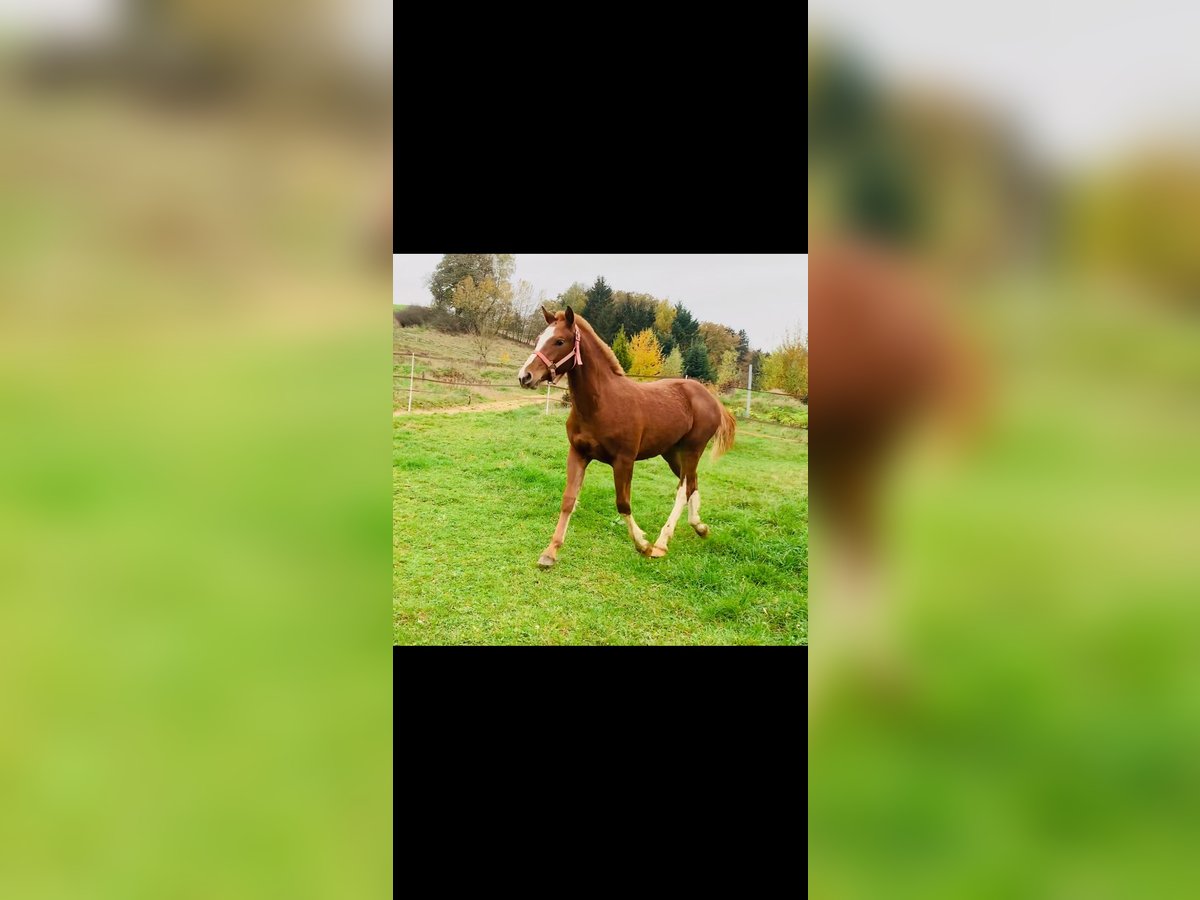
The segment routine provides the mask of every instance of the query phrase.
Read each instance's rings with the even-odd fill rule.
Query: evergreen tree
[[[675,345],[680,347],[686,358],[686,354],[699,329],[699,323],[681,303],[677,303],[675,308],[676,314],[671,326],[671,334]]]
[[[614,322],[613,293],[601,275],[587,292],[587,320],[602,340],[611,345],[615,335],[617,322]]]
[[[628,335],[636,335],[647,329],[652,328],[655,320],[656,308],[652,299],[646,295],[628,294],[623,302],[618,307],[620,312],[619,321],[625,328]]]
[[[737,332],[738,337],[737,352],[737,360],[739,365],[744,364],[750,352],[750,346],[748,336],[745,330],[743,329]]]
[[[692,342],[687,351],[683,356],[683,362],[684,374],[690,378],[696,378],[710,382],[715,379],[715,374],[712,369],[708,356],[707,346],[702,338],[696,338]]]
[[[629,372],[631,364],[630,344],[623,326],[619,330],[615,339],[612,344],[612,349],[625,372]]]

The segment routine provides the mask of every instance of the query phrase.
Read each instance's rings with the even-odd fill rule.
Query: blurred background
[[[809,4],[809,163],[810,313],[815,343],[810,379],[816,398],[811,615],[809,890],[814,897],[1183,897],[1198,890],[1191,860],[1200,777],[1200,135],[1200,11],[1177,4],[950,4],[820,0]]]
[[[390,513],[381,463],[389,453],[386,390],[391,252],[391,4],[374,0],[269,3],[18,0],[0,6],[0,675],[0,844],[0,895],[15,897],[138,897],[387,896],[391,885],[391,669],[389,661]]]

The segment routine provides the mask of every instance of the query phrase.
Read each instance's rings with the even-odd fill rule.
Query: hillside
[[[480,361],[468,335],[447,334],[424,326],[403,328],[393,325],[393,409],[404,411],[408,409],[410,365],[415,354],[412,410],[426,411],[494,403],[501,401],[545,401],[545,387],[533,393],[516,385],[516,372],[532,350],[529,345],[503,338],[497,338],[486,361]],[[806,428],[808,423],[808,406],[800,401],[783,394],[755,391],[752,396],[750,420],[755,423],[785,426],[791,429]],[[740,423],[745,423],[746,392],[743,387],[722,395],[722,402],[737,415]],[[566,384],[565,378],[559,386],[551,389],[552,402],[562,402]]]
[[[498,337],[485,361],[481,361],[468,336],[448,334],[421,326],[402,328],[393,325],[393,407],[401,411],[408,408],[409,380],[413,352],[416,356],[412,403],[413,410],[430,410],[507,400],[532,399],[535,395],[517,385],[516,372],[532,350],[528,345]]]

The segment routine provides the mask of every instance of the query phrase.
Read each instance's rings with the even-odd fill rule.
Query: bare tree
[[[469,275],[456,285],[453,296],[453,305],[457,314],[467,321],[472,337],[472,343],[482,361],[486,361],[488,353],[505,321],[512,315],[512,290],[508,282],[504,281],[498,283],[489,277],[478,284]]]
[[[527,329],[530,318],[537,309],[533,286],[528,282],[523,280],[518,282],[512,296],[511,307],[511,312],[506,322],[504,331],[511,338],[522,341],[528,340]]]

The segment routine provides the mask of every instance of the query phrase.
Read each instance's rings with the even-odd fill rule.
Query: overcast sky
[[[753,348],[771,351],[780,343],[786,329],[808,331],[807,255],[780,255],[542,255],[517,253],[513,281],[527,280],[550,301],[576,281],[588,287],[601,275],[612,289],[645,293],[683,303],[700,321],[711,321],[746,330]],[[422,280],[434,270],[442,256],[435,254],[394,255],[394,303],[428,305],[432,299]]]
[[[1200,123],[1200,4],[1165,0],[1146,0],[1136,3],[1103,0],[1011,0],[963,3],[959,0],[809,0],[809,29],[813,35],[835,33],[851,38],[884,76],[927,79],[947,85],[1011,113],[1034,150],[1048,161],[1067,166],[1095,161],[1113,154],[1153,132],[1192,132]]]

